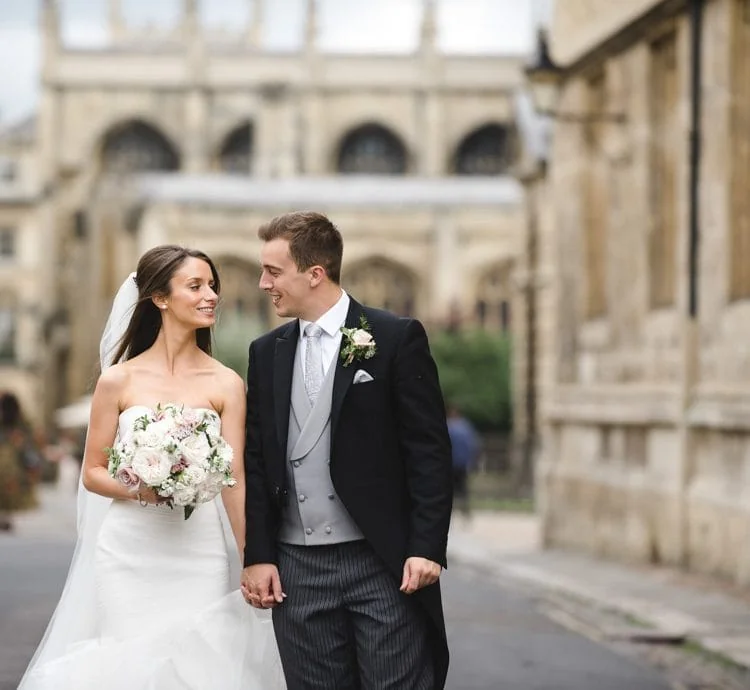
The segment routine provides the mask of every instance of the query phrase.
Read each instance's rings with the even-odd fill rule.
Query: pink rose
[[[371,345],[373,341],[372,335],[368,332],[362,329],[358,329],[353,333],[351,337],[353,344],[359,347],[366,347]]]
[[[118,470],[116,474],[116,479],[134,493],[140,488],[141,480],[130,468],[124,467]]]
[[[171,466],[170,472],[173,474],[180,472],[187,468],[188,465],[186,460],[183,456],[180,461]]]

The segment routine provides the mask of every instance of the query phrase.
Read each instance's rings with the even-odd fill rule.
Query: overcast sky
[[[439,0],[438,26],[440,46],[444,51],[470,53],[527,53],[532,49],[535,23],[546,16],[553,0]],[[422,0],[317,0],[320,9],[319,42],[324,51],[408,51],[414,48],[419,34]],[[35,110],[39,60],[38,13],[39,0],[0,0],[0,125],[15,121]],[[107,0],[58,0],[62,8],[64,40],[71,45],[93,46],[106,44],[107,18]],[[289,50],[299,45],[303,28],[305,0],[264,0],[264,45],[272,49]],[[136,26],[147,25],[168,26],[177,20],[184,0],[121,0],[128,22]],[[239,27],[247,20],[251,0],[199,0],[204,23],[210,26]]]

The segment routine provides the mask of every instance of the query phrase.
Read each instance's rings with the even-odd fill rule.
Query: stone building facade
[[[750,197],[747,192],[750,161],[750,3],[745,0],[656,1],[567,0],[557,4],[549,38],[553,58],[564,68],[558,112],[590,117],[589,121],[555,119],[547,169],[532,187],[543,205],[538,228],[541,246],[549,242],[552,252],[539,258],[544,279],[537,295],[541,307],[539,358],[542,436],[536,483],[546,543],[629,559],[679,565],[750,584],[750,267]],[[596,117],[605,113],[625,116],[623,122]]]
[[[143,249],[163,240],[190,243],[211,252],[226,273],[226,305],[273,325],[267,306],[257,292],[258,248],[255,232],[260,222],[281,211],[315,207],[328,212],[346,236],[345,285],[360,299],[419,317],[436,326],[455,320],[496,329],[509,327],[513,296],[509,280],[522,215],[520,186],[511,173],[518,146],[513,114],[513,93],[522,81],[522,56],[443,54],[436,47],[436,1],[426,0],[417,48],[409,54],[333,54],[318,50],[316,0],[308,0],[304,35],[297,51],[275,52],[262,47],[262,0],[247,26],[219,37],[200,25],[197,0],[184,0],[180,24],[158,35],[138,32],[125,25],[119,0],[109,0],[111,45],[101,49],[78,49],[62,44],[58,2],[43,0],[41,18],[43,57],[40,104],[25,141],[13,130],[0,139],[0,162],[30,158],[29,189],[21,204],[0,195],[0,228],[10,228],[19,239],[16,259],[0,266],[0,287],[14,293],[12,306],[0,306],[0,317],[12,322],[15,355],[0,359],[0,376],[10,376],[41,419],[50,420],[53,409],[91,389],[98,338],[112,295]],[[21,176],[4,188],[21,186]]]

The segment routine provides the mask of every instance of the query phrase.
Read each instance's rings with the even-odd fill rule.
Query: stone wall
[[[580,185],[586,159],[583,126],[569,123],[556,124],[548,180],[555,217],[555,319],[544,317],[554,337],[547,340],[540,357],[553,364],[545,370],[544,441],[536,478],[546,544],[581,548],[613,557],[677,564],[750,584],[750,563],[746,547],[750,526],[750,349],[750,300],[730,301],[728,289],[731,217],[729,210],[730,151],[741,143],[731,141],[728,134],[730,45],[728,39],[734,0],[708,0],[705,4],[703,45],[702,152],[700,171],[700,249],[698,273],[698,316],[693,320],[688,313],[690,45],[688,16],[681,15],[644,28],[641,38],[615,50],[603,51],[611,108],[627,113],[627,123],[607,126],[601,149],[607,173],[606,260],[606,314],[589,320],[581,306],[587,271],[582,233],[585,208]],[[649,91],[650,67],[649,41],[671,28],[676,31],[677,81],[679,88],[675,118],[676,297],[673,305],[654,308],[650,300],[654,277],[649,264],[649,235],[653,230],[653,173]],[[567,111],[585,112],[585,74],[573,74],[565,84],[562,103]],[[606,35],[619,33],[615,25]]]

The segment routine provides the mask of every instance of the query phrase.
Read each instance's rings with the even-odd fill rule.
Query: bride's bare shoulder
[[[241,376],[232,369],[223,364],[217,360],[214,360],[214,372],[216,379],[223,388],[233,389],[242,388],[244,391],[244,382]]]
[[[97,382],[95,396],[100,399],[104,397],[119,400],[123,392],[126,388],[130,379],[130,372],[126,362],[106,368],[101,374]]]

